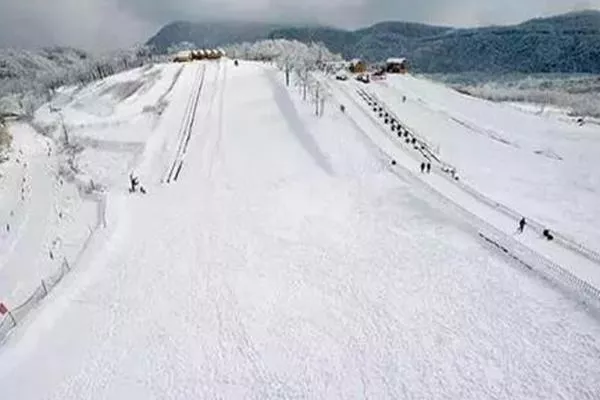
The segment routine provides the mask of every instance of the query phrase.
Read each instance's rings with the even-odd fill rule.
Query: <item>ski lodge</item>
[[[224,50],[220,48],[216,49],[203,49],[193,50],[181,51],[174,56],[173,61],[176,62],[188,62],[194,60],[214,60],[219,59],[225,56],[226,54]]]
[[[404,58],[390,58],[386,60],[386,65],[385,69],[387,73],[407,73],[408,71],[408,64],[406,59]]]

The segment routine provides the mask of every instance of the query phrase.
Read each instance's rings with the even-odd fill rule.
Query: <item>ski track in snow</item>
[[[206,79],[182,174],[174,185],[152,186],[148,195],[124,197],[111,206],[111,224],[116,230],[107,250],[97,249],[94,257],[53,293],[39,313],[0,349],[0,391],[2,398],[36,399],[167,398],[330,398],[499,399],[596,398],[600,365],[600,324],[585,307],[481,243],[473,226],[451,212],[409,175],[387,170],[385,156],[347,116],[331,108],[320,120],[313,116],[313,107],[278,83],[284,78],[266,65],[244,62],[234,68],[229,60],[206,64]],[[172,102],[163,117],[172,122],[192,90],[193,74],[183,71],[179,83],[189,89],[172,91],[182,99]],[[163,147],[170,157],[157,155],[158,160],[171,160],[177,146]]]

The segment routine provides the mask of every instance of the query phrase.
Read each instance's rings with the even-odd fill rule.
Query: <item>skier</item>
[[[345,106],[344,105],[340,105],[340,110],[343,114],[345,111]]]
[[[429,161],[426,166],[427,173],[430,173],[431,169],[431,164]]]
[[[133,174],[130,174],[130,187],[129,191],[130,193],[134,193],[139,183],[139,182],[138,178],[133,176]]]
[[[421,172],[424,173],[426,165],[423,161],[420,166]]]
[[[392,159],[391,164],[395,166],[397,163],[395,162],[397,161]]]
[[[547,228],[543,230],[543,235],[546,239],[550,241],[554,239],[554,237]]]
[[[526,223],[526,221],[524,217],[523,216],[519,222],[518,232],[521,233],[523,233]]]

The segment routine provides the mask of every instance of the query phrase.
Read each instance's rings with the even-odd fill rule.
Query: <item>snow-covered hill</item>
[[[390,77],[386,81],[372,85],[372,91],[391,107],[404,122],[428,139],[443,159],[457,167],[463,179],[477,186],[486,195],[550,226],[563,231],[599,250],[600,236],[600,209],[594,205],[600,203],[600,171],[593,167],[597,155],[600,151],[600,128],[593,124],[580,126],[574,121],[563,121],[550,117],[538,116],[523,112],[508,105],[490,102],[464,95],[434,82],[409,76]],[[401,101],[403,96],[407,98],[406,102]]]
[[[76,215],[67,220],[91,222],[95,236],[74,258],[66,254],[72,270],[17,326],[0,349],[0,391],[7,398],[33,399],[126,398],[351,398],[594,398],[599,365],[600,329],[592,299],[554,277],[544,275],[545,264],[557,254],[528,231],[518,239],[469,215],[487,207],[472,200],[470,210],[460,209],[466,204],[437,173],[426,175],[417,171],[412,148],[397,147],[360,97],[354,84],[317,77],[308,87],[296,79],[286,88],[284,73],[265,63],[223,61],[160,65],[133,70],[78,89],[64,90],[36,114],[35,122],[53,134],[48,153],[41,152],[44,141],[21,125],[16,131],[35,166],[14,165],[17,186],[24,180],[43,193],[41,174],[66,166],[58,176],[92,198],[79,197],[97,213]],[[55,236],[70,237],[51,216],[67,207],[44,207],[38,195],[29,195],[30,207],[15,199],[22,211],[21,236],[7,235],[15,246],[36,251]],[[43,277],[45,261],[26,260],[28,252],[11,252],[14,262],[2,264],[2,297],[23,282],[34,288]],[[429,111],[431,93],[431,83],[415,82],[415,92],[425,91],[422,107]],[[139,177],[147,193],[128,193],[129,172]],[[34,212],[49,215],[45,226],[28,227],[26,219]],[[376,88],[380,97],[404,90],[396,81]],[[505,253],[481,237],[491,232],[507,246]],[[493,142],[480,141],[477,152],[495,149]],[[323,104],[310,102],[318,87]],[[442,142],[441,155],[454,154]],[[409,93],[410,104],[415,107],[417,95]],[[467,165],[458,171],[468,180]],[[479,164],[478,154],[465,154]],[[535,166],[541,154],[530,159]]]
[[[95,80],[101,79],[112,74],[153,62],[153,57],[147,49],[143,47],[113,52],[102,55],[93,55],[74,48],[57,47],[38,50],[8,49],[0,49],[0,119],[3,115],[16,116],[26,116],[30,117],[34,110],[49,99],[55,89],[66,85],[86,84]]]
[[[503,75],[471,74],[434,74],[428,77],[444,83],[463,93],[498,102],[510,102],[529,103],[537,106],[537,112],[543,114],[546,110],[559,107],[563,113],[575,117],[600,117],[600,79],[597,75],[577,74],[509,74]]]

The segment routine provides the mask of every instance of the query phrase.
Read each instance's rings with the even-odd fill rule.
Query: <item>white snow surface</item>
[[[16,306],[24,301],[40,285],[40,281],[56,271],[65,256],[74,257],[89,231],[89,226],[96,223],[95,208],[82,202],[74,187],[62,184],[62,180],[57,174],[56,157],[52,156],[53,144],[36,133],[31,127],[25,124],[13,124],[10,131],[14,137],[13,150],[9,161],[1,166],[2,175],[0,193],[0,219],[2,226],[0,233],[0,301],[8,307]]]
[[[600,152],[600,128],[594,124],[579,126],[573,122],[524,113],[507,104],[494,103],[461,94],[443,85],[425,79],[407,76],[389,76],[386,81],[374,82],[369,88],[383,101],[390,105],[399,118],[436,147],[441,158],[455,166],[461,178],[489,197],[555,229],[595,250],[600,250],[600,170],[597,156]],[[406,96],[406,102],[401,101]]]
[[[128,184],[128,174],[135,166],[143,167],[156,151],[148,144],[161,139],[159,122],[179,121],[181,117],[176,108],[171,113],[164,111],[173,91],[181,90],[176,84],[182,73],[181,67],[172,65],[159,65],[132,70],[82,88],[65,88],[51,103],[37,111],[35,122],[49,134],[48,139],[38,134],[27,123],[10,124],[10,131],[14,139],[8,161],[0,165],[0,301],[10,308],[16,307],[27,299],[42,280],[55,273],[65,259],[71,264],[78,259],[98,221],[99,204],[94,199],[79,193],[78,187],[85,187],[91,180],[106,190],[126,188]],[[59,143],[63,136],[62,121],[68,132],[70,144],[73,148],[73,171],[66,161],[72,156]],[[166,147],[169,141],[161,141]]]
[[[109,125],[134,114],[137,108],[105,98],[105,82],[76,94],[63,111],[68,126],[79,117],[78,110],[99,110],[96,117],[81,116],[82,123],[73,139],[142,143],[136,160],[109,158],[110,173],[103,178],[95,169],[97,158],[86,168],[111,190],[104,244],[92,247],[82,262],[0,349],[0,397],[24,399],[271,398],[594,399],[600,391],[600,326],[595,312],[479,240],[476,227],[446,209],[408,170],[393,168],[364,127],[330,104],[322,118],[313,116],[314,106],[301,100],[301,93],[285,86],[282,74],[263,64],[243,62],[237,67],[227,60],[185,64],[163,113],[146,118],[133,117],[130,125]],[[159,182],[176,153],[181,120],[199,73],[205,76],[192,133],[179,179],[168,186]],[[174,79],[180,66],[164,65],[153,85],[136,104],[155,104]],[[140,172],[149,190],[147,196],[127,195],[124,163]],[[113,83],[135,80],[149,73],[137,70],[114,79]],[[95,146],[107,152],[111,146]]]

